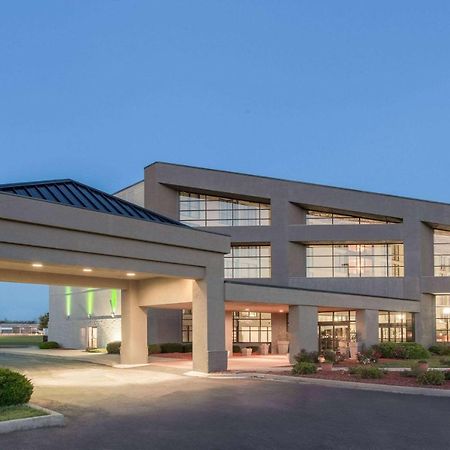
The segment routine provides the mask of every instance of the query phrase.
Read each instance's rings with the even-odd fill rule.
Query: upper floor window
[[[231,246],[231,252],[224,257],[225,273],[225,278],[271,278],[271,249],[270,245],[240,245],[240,246]]]
[[[434,230],[434,276],[450,276],[450,232],[441,230]]]
[[[404,276],[404,261],[403,244],[358,244],[339,244],[313,245],[307,246],[306,262],[307,270],[307,277],[400,277]]]
[[[270,204],[261,203],[200,194],[184,192],[179,192],[179,211],[180,221],[188,225],[205,227],[242,226],[265,226],[271,224],[271,209]]]
[[[337,225],[360,224],[379,224],[396,223],[385,219],[376,219],[347,215],[317,211],[307,211],[306,220],[306,225]]]

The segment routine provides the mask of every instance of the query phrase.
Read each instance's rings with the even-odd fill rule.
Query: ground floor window
[[[337,350],[341,347],[347,347],[347,343],[352,340],[356,340],[356,315],[355,311],[339,311],[335,312],[323,312],[318,314],[318,322],[319,348],[322,350],[332,349],[333,350]]]
[[[237,312],[233,312],[233,341],[237,343],[268,343],[272,341],[271,313],[265,313],[245,311],[241,311]]]
[[[379,316],[379,338],[380,342],[384,342],[388,341],[393,342],[414,342],[414,313],[380,311]]]
[[[450,342],[450,295],[437,295],[436,298],[436,342]]]
[[[192,310],[183,309],[182,314],[182,342],[187,343],[193,342],[192,341]]]

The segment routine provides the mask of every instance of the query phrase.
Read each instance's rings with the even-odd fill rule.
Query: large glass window
[[[340,214],[309,210],[306,215],[306,225],[337,225],[360,224],[378,224],[397,223],[384,218],[377,219]]]
[[[434,276],[450,276],[450,232],[441,230],[434,230]]]
[[[188,225],[205,227],[242,226],[266,226],[271,224],[271,209],[270,204],[233,199],[186,192],[179,192],[179,213],[180,221]]]
[[[336,350],[346,348],[348,343],[356,340],[356,328],[355,311],[338,311],[334,312],[326,312],[318,314],[319,347],[322,351],[327,349]]]
[[[188,343],[192,342],[192,310],[188,310],[184,309],[183,311],[182,309],[182,342]]]
[[[414,342],[414,316],[412,313],[379,311],[379,338],[380,342],[384,342],[388,341],[393,342]]]
[[[436,295],[436,342],[443,342],[447,343],[450,342],[450,295]]]
[[[271,278],[271,249],[270,245],[240,245],[240,246],[231,246],[231,252],[224,257],[225,273],[225,278]]]
[[[245,311],[233,312],[233,342],[240,343],[270,343],[272,339],[271,317],[271,313],[264,313]]]
[[[306,262],[307,270],[307,277],[402,277],[404,274],[404,265],[403,244],[322,244],[307,246]]]

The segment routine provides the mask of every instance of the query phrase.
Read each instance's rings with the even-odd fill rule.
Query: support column
[[[359,351],[363,345],[367,348],[378,343],[379,341],[379,316],[379,311],[366,309],[367,310],[356,310],[356,331]]]
[[[226,311],[225,314],[225,337],[226,349],[228,353],[228,356],[233,356],[233,312],[231,311]]]
[[[294,356],[304,349],[307,351],[318,351],[318,308],[315,306],[289,306],[289,334],[290,338],[289,351],[289,358],[291,363],[295,362]]]
[[[278,354],[278,343],[277,345],[278,340],[286,340],[287,332],[287,321],[286,319],[287,313],[272,313],[271,316],[272,340],[271,345],[271,354]]]
[[[415,341],[421,344],[427,348],[436,342],[436,299],[434,295],[428,294],[422,294],[420,304],[420,313],[415,313]]]
[[[146,364],[148,360],[147,333],[147,313],[146,309],[139,306],[139,294],[136,282],[129,282],[129,286],[126,290],[122,290],[121,301],[121,326],[122,340],[120,358],[121,364],[133,365],[138,364]]]
[[[223,264],[219,274],[206,276],[203,280],[193,280],[193,299],[192,303],[193,321],[193,370],[206,373],[219,371],[223,371],[227,369],[227,353],[225,349],[225,310],[224,297]]]

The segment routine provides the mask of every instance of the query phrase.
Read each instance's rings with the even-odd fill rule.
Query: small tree
[[[39,327],[37,327],[41,330],[45,329],[43,328],[48,328],[49,317],[49,313],[48,312],[39,317]]]

